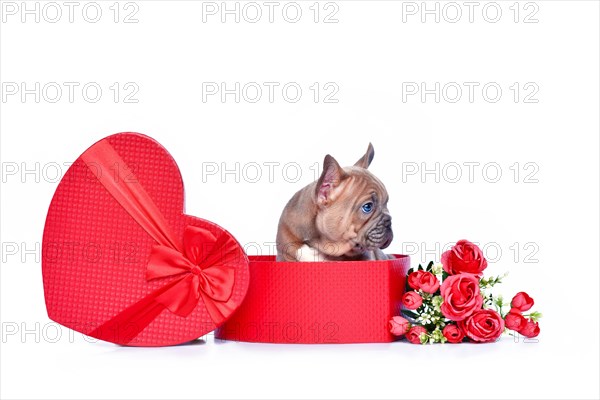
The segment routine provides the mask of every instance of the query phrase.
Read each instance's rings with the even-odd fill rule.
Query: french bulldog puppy
[[[323,171],[319,179],[300,190],[292,197],[285,207],[279,221],[276,241],[278,261],[323,261],[374,260],[393,258],[384,254],[381,249],[388,247],[392,240],[391,217],[387,209],[388,195],[384,184],[367,169],[374,157],[374,147],[369,143],[367,151],[353,166],[342,168],[331,155],[326,155],[323,164]]]

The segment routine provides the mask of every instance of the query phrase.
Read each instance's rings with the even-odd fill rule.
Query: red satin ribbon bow
[[[224,250],[222,241],[218,241],[209,231],[198,227],[188,226],[185,230],[183,240],[183,253],[170,247],[158,244],[153,245],[146,275],[147,281],[174,276],[179,276],[175,283],[167,290],[154,299],[177,315],[185,317],[191,313],[196,306],[201,295],[214,322],[218,325],[225,319],[224,314],[227,308],[219,304],[228,302],[232,294],[234,283],[234,269],[224,265],[212,265],[208,263],[215,258],[215,253],[220,253]]]

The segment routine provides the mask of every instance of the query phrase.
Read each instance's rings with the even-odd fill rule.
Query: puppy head
[[[342,168],[332,156],[327,155],[324,160],[322,174],[317,183],[315,190],[315,202],[318,208],[316,220],[316,225],[319,232],[328,244],[326,248],[319,250],[331,256],[357,256],[368,250],[378,248],[383,249],[389,246],[393,238],[393,233],[391,227],[391,217],[387,208],[388,194],[386,189],[382,182],[367,169],[374,157],[373,145],[369,144],[367,151],[353,166]]]

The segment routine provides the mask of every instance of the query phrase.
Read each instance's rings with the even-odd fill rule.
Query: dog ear
[[[371,143],[369,143],[366,153],[354,164],[356,166],[367,169],[372,161],[374,157],[374,149]]]
[[[323,171],[317,183],[316,189],[316,193],[315,193],[318,205],[327,205],[332,199],[332,192],[334,188],[338,186],[341,181],[347,177],[347,175],[334,158],[329,154],[325,156],[323,164]]]

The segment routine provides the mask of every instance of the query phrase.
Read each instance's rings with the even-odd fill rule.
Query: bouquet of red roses
[[[459,343],[466,340],[477,342],[494,342],[506,331],[512,330],[528,338],[536,337],[540,331],[538,320],[542,315],[538,312],[523,313],[530,310],[534,303],[533,299],[525,292],[516,293],[509,305],[505,303],[502,296],[489,293],[489,289],[502,281],[506,274],[497,277],[483,278],[482,273],[487,266],[487,262],[479,246],[466,240],[460,240],[451,250],[442,253],[441,264],[429,263],[424,269],[420,264],[416,270],[409,270],[405,293],[402,299],[404,317],[400,316],[393,317],[389,322],[391,333],[398,336],[404,335],[412,343]],[[504,313],[504,308],[510,305],[510,309]]]

